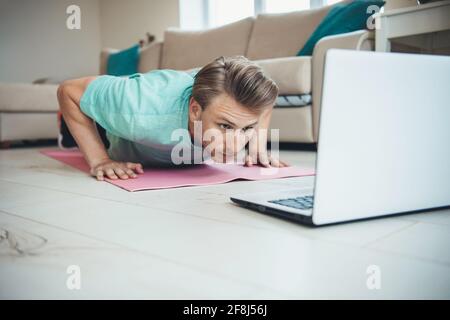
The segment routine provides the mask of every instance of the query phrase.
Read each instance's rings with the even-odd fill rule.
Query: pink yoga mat
[[[314,175],[314,170],[308,169],[304,169],[294,166],[282,168],[264,168],[260,166],[244,167],[243,165],[235,164],[209,163],[211,164],[202,164],[181,168],[144,168],[144,173],[138,175],[137,179],[117,180],[105,179],[105,181],[129,191],[134,191],[169,188],[188,186],[195,186],[225,183],[230,181],[239,179],[250,180],[261,180]],[[79,151],[41,150],[42,154],[67,164],[84,172],[89,173],[89,168],[82,155]]]

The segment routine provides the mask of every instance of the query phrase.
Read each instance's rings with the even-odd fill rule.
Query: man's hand
[[[262,113],[260,120],[259,125],[256,132],[251,138],[248,144],[248,154],[246,155],[244,165],[247,166],[251,166],[255,164],[259,164],[265,167],[286,167],[290,165],[280,160],[274,155],[267,151],[267,141],[268,131],[271,115],[273,110],[273,106]]]
[[[98,181],[103,181],[105,177],[109,178],[113,180],[120,179],[136,178],[137,174],[136,173],[140,174],[144,172],[141,164],[137,163],[127,162],[120,162],[114,161],[110,159],[105,160],[100,162],[93,166],[90,171],[90,174],[96,177]]]
[[[270,155],[270,153],[266,151],[258,152],[257,156],[253,155],[253,156],[249,154],[249,155],[246,156],[244,165],[247,166],[251,166],[254,164],[260,164],[265,167],[286,167],[290,166],[290,165],[278,159],[277,157]]]

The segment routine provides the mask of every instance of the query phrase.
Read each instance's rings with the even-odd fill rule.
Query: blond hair
[[[227,94],[238,103],[248,108],[258,112],[265,108],[274,104],[278,93],[278,87],[273,80],[268,77],[258,65],[252,62],[243,56],[237,56],[227,57],[221,56],[204,66],[195,76],[192,94],[192,97],[199,103],[202,108],[206,108],[215,97],[223,93]]]

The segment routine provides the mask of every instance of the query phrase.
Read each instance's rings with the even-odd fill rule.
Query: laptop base
[[[254,203],[232,197],[229,199],[241,206],[267,215],[274,216],[291,221],[311,226],[314,226],[312,219],[312,216],[291,213],[286,211],[280,210],[259,204]]]

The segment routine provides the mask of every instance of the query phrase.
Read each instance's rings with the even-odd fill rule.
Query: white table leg
[[[387,36],[388,28],[387,19],[379,16],[375,18],[379,21],[377,21],[377,27],[375,37],[375,50],[381,52],[388,52],[391,50],[391,46],[390,41]]]

